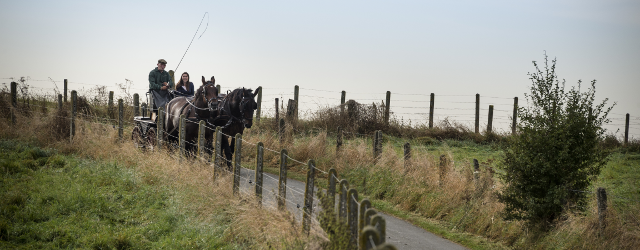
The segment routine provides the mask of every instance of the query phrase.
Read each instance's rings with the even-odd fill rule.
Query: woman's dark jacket
[[[187,96],[193,96],[194,94],[194,84],[192,82],[188,82],[187,87],[188,85],[188,90],[186,90],[182,87],[177,87],[176,90],[177,91],[181,93],[182,95]]]

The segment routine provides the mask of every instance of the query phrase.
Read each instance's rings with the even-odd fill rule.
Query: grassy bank
[[[408,139],[385,135],[382,155],[377,164],[373,163],[371,137],[365,134],[345,139],[340,153],[336,153],[335,134],[321,130],[309,130],[290,133],[284,145],[280,145],[275,134],[268,128],[249,130],[244,139],[253,142],[262,141],[266,146],[273,149],[286,148],[292,158],[300,160],[307,159],[316,159],[318,169],[327,170],[334,167],[341,178],[347,179],[360,195],[373,201],[374,207],[407,220],[430,231],[474,249],[514,248],[519,249],[637,249],[640,245],[640,229],[637,217],[640,207],[640,192],[638,185],[640,170],[640,154],[621,149],[612,155],[608,163],[590,189],[594,192],[597,187],[606,187],[609,194],[608,212],[606,220],[607,226],[603,232],[599,234],[596,198],[594,193],[584,212],[566,213],[550,231],[542,231],[527,227],[524,223],[517,221],[504,221],[501,212],[504,205],[497,201],[496,193],[501,187],[500,181],[494,174],[502,154],[500,141],[491,142],[480,140],[426,140],[422,138]],[[306,170],[302,164],[290,161],[289,176],[304,181],[302,177]],[[265,153],[265,163],[276,173],[279,159],[277,153]],[[407,168],[404,164],[402,146],[406,141],[412,144],[412,158]],[[244,161],[250,166],[255,156],[254,150],[244,150]],[[480,162],[479,180],[474,180],[473,158]],[[447,160],[441,168],[440,158],[443,154]],[[326,179],[320,179],[319,184],[326,187]],[[323,173],[318,175],[322,178],[326,178]]]
[[[137,148],[128,140],[120,141],[112,124],[102,124],[93,120],[77,120],[77,132],[72,142],[62,133],[51,133],[67,123],[63,113],[51,111],[43,114],[32,113],[28,116],[16,115],[16,125],[2,119],[0,125],[2,175],[2,207],[0,222],[1,248],[53,248],[144,249],[314,249],[321,248],[326,239],[321,230],[313,230],[309,236],[303,233],[300,225],[290,213],[260,207],[251,196],[234,196],[231,191],[230,176],[224,176],[212,182],[213,169],[209,164],[192,160],[178,161],[173,153],[144,151]],[[125,138],[130,137],[131,127],[126,127]]]
[[[228,229],[231,216],[220,209],[212,219],[211,224],[198,221],[192,211],[182,209],[183,195],[152,179],[136,175],[135,171],[116,162],[107,162],[57,154],[54,150],[45,150],[14,141],[0,141],[0,166],[2,176],[0,214],[0,248],[6,249],[27,248],[157,249],[182,249],[186,248],[207,249],[233,249],[238,245],[224,241],[224,232]]]

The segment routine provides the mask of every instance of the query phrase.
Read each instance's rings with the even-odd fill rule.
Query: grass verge
[[[0,141],[0,167],[2,176],[0,214],[0,248],[81,248],[104,249],[182,249],[186,248],[205,249],[232,249],[238,246],[223,239],[225,230],[229,227],[230,215],[223,212],[224,208],[210,221],[215,226],[195,220],[191,211],[182,209],[182,194],[147,177],[138,176],[135,171],[115,162],[108,162],[86,159],[58,154],[53,150],[45,150],[14,141]]]

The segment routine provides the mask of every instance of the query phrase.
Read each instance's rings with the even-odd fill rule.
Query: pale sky
[[[597,99],[607,98],[618,103],[610,117],[614,119],[608,129],[622,129],[617,135],[623,134],[624,114],[631,113],[631,136],[640,137],[640,2],[623,0],[595,1],[590,0],[520,1],[155,1],[14,1],[0,0],[0,78],[29,76],[31,87],[52,88],[51,77],[61,89],[63,79],[69,79],[71,89],[89,88],[94,85],[103,85],[115,90],[115,83],[124,83],[126,78],[134,82],[133,92],[144,93],[148,87],[147,75],[161,57],[168,61],[167,69],[174,70],[194,35],[205,12],[209,13],[177,72],[189,72],[194,83],[200,85],[200,77],[214,75],[224,91],[232,87],[264,88],[263,108],[271,108],[275,97],[292,98],[294,85],[300,85],[301,108],[314,110],[319,106],[339,104],[340,91],[345,90],[348,98],[367,103],[384,99],[386,90],[392,92],[391,107],[398,117],[422,123],[428,112],[428,94],[436,94],[436,119],[450,118],[464,122],[473,121],[475,94],[481,94],[481,122],[486,125],[486,110],[489,104],[496,104],[496,127],[507,128],[513,97],[519,96],[521,105],[531,83],[526,73],[535,71],[531,61],[543,62],[545,50],[549,58],[558,58],[557,73],[571,87],[581,78],[585,84],[597,79]],[[11,79],[0,79],[3,84]]]

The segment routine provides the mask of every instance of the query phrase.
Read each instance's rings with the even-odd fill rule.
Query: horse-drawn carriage
[[[242,134],[243,130],[252,126],[253,113],[257,106],[254,97],[258,94],[259,88],[253,93],[251,89],[239,88],[234,90],[225,95],[218,93],[213,76],[208,82],[202,76],[202,84],[197,90],[193,97],[180,96],[173,93],[171,100],[165,100],[166,105],[158,105],[164,108],[162,115],[152,118],[153,114],[138,116],[133,117],[135,125],[132,132],[132,139],[137,146],[141,148],[153,149],[157,143],[158,138],[169,144],[177,144],[181,114],[186,118],[184,139],[190,145],[197,145],[199,121],[205,121],[205,133],[206,145],[211,145],[215,127],[220,126],[223,134],[222,141],[222,147],[229,164],[233,150],[234,140],[233,136],[238,133]],[[154,101],[151,106],[156,106],[157,98],[151,94],[147,96],[147,104],[150,99]],[[163,117],[162,123],[157,121],[157,117]],[[153,112],[158,112],[157,107],[152,107]],[[232,142],[227,141],[231,135]],[[158,137],[160,130],[162,134]]]

